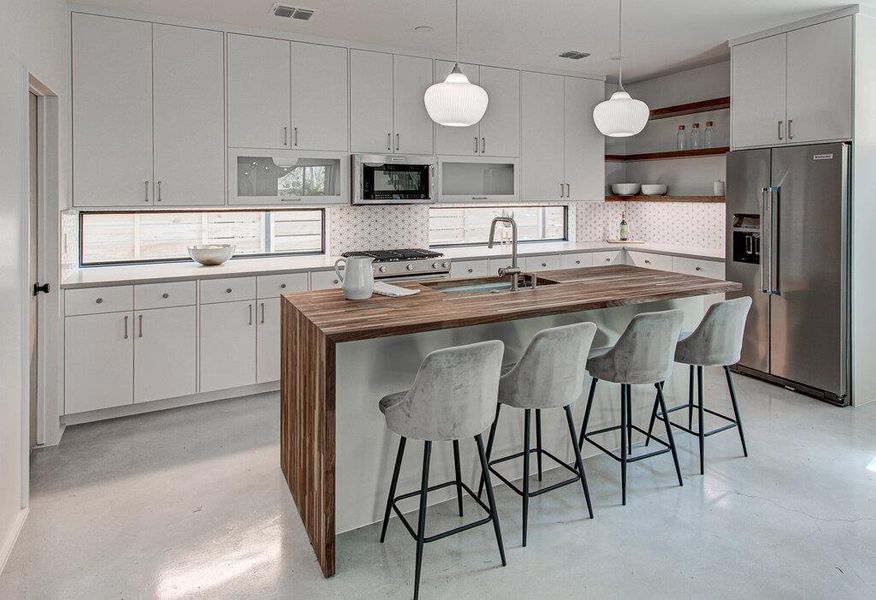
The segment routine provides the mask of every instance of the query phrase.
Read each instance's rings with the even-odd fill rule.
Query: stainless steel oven
[[[435,201],[435,177],[436,161],[434,157],[424,156],[398,155],[355,154],[351,156],[352,204],[401,204],[430,203]]]

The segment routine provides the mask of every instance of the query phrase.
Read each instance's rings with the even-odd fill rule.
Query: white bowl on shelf
[[[668,189],[667,185],[661,184],[641,184],[641,190],[642,194],[647,195],[665,195]]]
[[[638,194],[641,188],[640,184],[636,183],[618,183],[610,185],[612,192],[616,195],[629,196]]]
[[[194,245],[189,247],[188,251],[192,259],[205,266],[213,266],[220,265],[227,261],[233,256],[235,249],[235,245],[229,244],[203,244],[201,245]]]

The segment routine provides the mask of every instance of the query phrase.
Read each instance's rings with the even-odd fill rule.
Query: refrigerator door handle
[[[770,219],[769,280],[770,295],[781,295],[780,286],[780,267],[779,263],[780,259],[778,248],[778,243],[775,238],[780,237],[780,231],[775,229],[774,224],[776,223],[781,201],[781,186],[777,186],[770,189],[769,200]]]
[[[759,260],[760,289],[761,293],[768,294],[770,293],[766,283],[764,265],[765,261],[769,260],[769,250],[771,249],[770,240],[769,228],[767,224],[767,215],[769,211],[768,207],[770,190],[767,186],[761,189],[761,209],[760,216],[761,238],[766,238],[767,244],[761,244]],[[766,248],[766,253],[763,249]]]

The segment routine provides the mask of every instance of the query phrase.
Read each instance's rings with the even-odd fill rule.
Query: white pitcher
[[[342,288],[346,299],[351,300],[361,300],[370,298],[373,294],[374,280],[372,263],[374,259],[372,257],[355,256],[347,258],[341,258],[336,261],[335,266],[336,273],[343,284]],[[339,266],[343,265],[343,275]]]

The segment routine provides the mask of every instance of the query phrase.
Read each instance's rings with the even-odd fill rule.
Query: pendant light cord
[[[456,64],[458,67],[459,59],[459,39],[458,4],[459,4],[458,0],[455,0],[455,33],[456,55]]]
[[[622,0],[618,0],[618,60],[619,70],[618,91],[625,91],[622,82]]]

